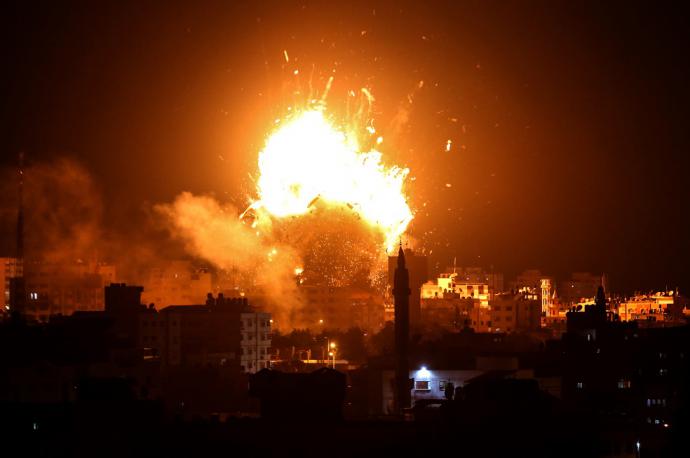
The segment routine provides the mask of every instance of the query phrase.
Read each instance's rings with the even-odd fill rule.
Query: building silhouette
[[[346,375],[333,369],[327,368],[321,368],[309,373],[285,373],[278,371],[263,369],[250,376],[249,395],[260,399],[260,414],[263,420],[290,422],[329,423],[343,421],[343,405],[346,393]]]

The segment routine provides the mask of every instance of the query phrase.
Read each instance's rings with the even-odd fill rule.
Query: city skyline
[[[213,0],[202,2],[11,2],[0,17],[0,99],[0,423],[2,456],[109,457],[297,456],[302,457],[404,456],[657,457],[690,456],[690,244],[685,177],[690,165],[689,16],[680,5],[637,2],[355,0],[350,2]]]

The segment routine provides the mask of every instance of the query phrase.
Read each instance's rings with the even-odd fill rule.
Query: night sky
[[[90,172],[104,201],[104,224],[111,230],[140,225],[137,215],[149,204],[171,201],[179,192],[209,193],[242,206],[252,194],[257,154],[275,118],[283,116],[310,84],[320,91],[331,74],[336,78],[327,101],[335,113],[342,111],[348,91],[368,87],[376,98],[373,118],[383,136],[385,161],[410,166],[409,200],[417,213],[410,230],[443,266],[457,256],[458,264],[491,266],[509,276],[530,267],[561,277],[573,271],[607,272],[615,289],[624,291],[678,286],[690,294],[687,183],[690,106],[689,16],[670,3],[552,2],[351,2],[299,2],[204,2],[204,6],[177,7],[165,2],[115,2],[111,4],[21,3],[1,7],[0,52],[2,56],[0,140],[3,167],[13,165],[20,150],[34,163],[72,157]],[[393,129],[401,110],[410,115],[401,129]],[[3,195],[2,205],[12,206],[14,196]]]

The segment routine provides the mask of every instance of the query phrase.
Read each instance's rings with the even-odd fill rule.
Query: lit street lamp
[[[329,356],[331,356],[332,360],[332,368],[335,369],[335,360],[336,348],[337,346],[335,342],[330,342],[329,348],[330,346]]]

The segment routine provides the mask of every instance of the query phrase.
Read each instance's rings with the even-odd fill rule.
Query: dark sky
[[[213,194],[241,205],[252,192],[257,153],[273,120],[298,98],[293,91],[313,86],[320,89],[335,69],[335,82],[327,103],[337,112],[341,110],[348,90],[369,87],[376,98],[375,118],[386,139],[383,150],[388,161],[408,165],[415,180],[409,185],[410,202],[418,212],[411,230],[443,265],[457,256],[459,264],[492,266],[511,275],[525,268],[538,268],[561,277],[572,271],[608,272],[616,289],[625,290],[678,286],[690,293],[687,182],[690,106],[689,22],[687,14],[671,3],[597,2],[349,2],[227,2],[180,7],[168,2],[114,2],[109,6],[63,2],[4,4],[0,28],[1,78],[0,144],[3,165],[11,165],[20,149],[34,162],[65,156],[75,158],[90,171],[104,196],[106,224],[115,228],[146,203],[167,202],[182,190]],[[400,132],[384,132],[409,97],[413,96],[408,122]],[[450,152],[444,151],[447,139],[454,141]]]

